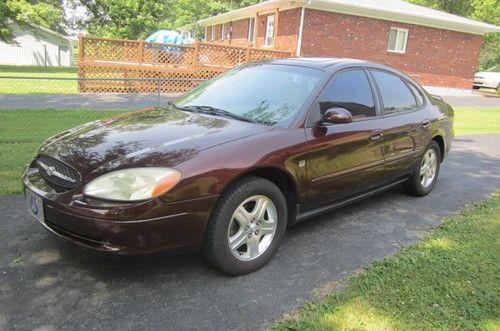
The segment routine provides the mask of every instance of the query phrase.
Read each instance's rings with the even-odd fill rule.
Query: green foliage
[[[17,194],[21,193],[21,180],[22,174],[27,164],[32,158],[37,149],[44,140],[53,135],[75,126],[102,118],[119,114],[124,113],[123,110],[70,109],[0,109],[0,195],[13,194]]]
[[[489,201],[467,208],[460,215],[448,219],[423,241],[416,245],[403,249],[393,257],[376,262],[363,272],[350,278],[346,289],[328,296],[323,302],[306,304],[294,318],[280,321],[272,330],[500,330],[500,294],[498,287],[500,268],[500,257],[498,250],[500,246],[500,194],[496,193]]]
[[[500,133],[500,108],[467,107],[455,107],[454,129],[456,135],[488,133]]]
[[[143,38],[160,29],[176,29],[183,26],[194,27],[196,22],[200,19],[238,8],[257,3],[259,0],[235,0],[231,1],[225,0],[166,0],[162,1],[140,0],[95,0],[91,1],[79,0],[72,0],[72,4],[84,6],[89,13],[88,17],[77,22],[80,27],[87,30],[89,34],[108,37],[135,39]]]
[[[500,25],[500,0],[410,0],[412,3],[445,11],[454,14],[489,23],[497,25]],[[478,69],[480,70],[485,70],[494,66],[500,63],[500,33],[486,35],[484,39],[484,43],[481,50]]]
[[[78,93],[77,82],[72,80],[61,81],[59,80],[39,80],[17,79],[5,79],[0,78],[0,94],[11,94],[44,93]],[[20,77],[25,76],[60,78],[77,78],[77,68],[73,67],[52,67],[30,66],[14,66],[0,65],[0,76],[13,76]]]
[[[63,13],[62,4],[62,0],[50,0],[46,1],[30,0],[0,0],[0,40],[8,42],[12,42],[12,28],[11,23],[15,23],[21,26],[26,26],[30,24],[34,24],[49,28],[59,32],[64,32],[64,28],[66,23]]]

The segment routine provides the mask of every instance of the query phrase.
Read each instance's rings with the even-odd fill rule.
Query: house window
[[[388,49],[389,52],[405,53],[406,51],[408,36],[408,29],[404,29],[392,27],[389,32]]]
[[[225,24],[221,24],[221,39],[224,40],[225,38]]]
[[[248,30],[248,38],[247,38],[249,42],[255,42],[255,18],[251,18],[249,19]]]
[[[265,39],[265,45],[267,46],[269,46],[273,45],[274,31],[274,25],[275,19],[274,15],[271,15],[267,16],[266,32]]]

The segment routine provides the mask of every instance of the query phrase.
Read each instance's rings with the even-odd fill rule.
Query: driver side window
[[[370,84],[364,70],[360,69],[344,71],[335,74],[334,78],[329,82],[320,98],[319,102],[321,114],[324,114],[326,110],[335,107],[340,107],[348,110],[352,115],[354,120],[375,116],[376,114],[375,103]]]

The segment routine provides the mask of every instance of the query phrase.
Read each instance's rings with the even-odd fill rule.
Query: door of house
[[[265,43],[266,46],[271,46],[273,45],[274,29],[275,18],[274,15],[268,15],[267,18],[266,30]]]

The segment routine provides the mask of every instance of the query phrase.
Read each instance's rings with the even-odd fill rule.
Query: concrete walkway
[[[257,272],[239,277],[230,277],[210,267],[200,255],[169,257],[163,256],[115,257],[80,248],[51,234],[26,213],[24,199],[21,195],[0,198],[0,330],[66,329],[105,330],[254,330],[263,329],[284,313],[290,311],[309,299],[330,292],[336,283],[375,261],[394,254],[402,247],[419,241],[446,216],[451,215],[468,203],[481,200],[500,187],[500,135],[489,135],[458,136],[449,156],[444,163],[435,189],[429,196],[421,198],[409,197],[396,188],[345,208],[321,216],[288,229],[279,251],[269,264]]]
[[[42,108],[79,109],[133,109],[154,106],[158,106],[159,102],[157,94],[0,94],[0,109]],[[161,94],[160,105],[164,105],[178,95],[168,94]]]
[[[82,108],[97,109],[134,109],[158,105],[158,98],[156,94],[0,94],[0,109],[40,108],[80,109]],[[494,107],[500,107],[500,97],[496,97],[477,95],[472,94],[468,96],[448,96],[442,95],[444,99],[453,106]],[[161,97],[160,105],[164,105],[169,101],[179,96],[181,94],[163,94]]]

